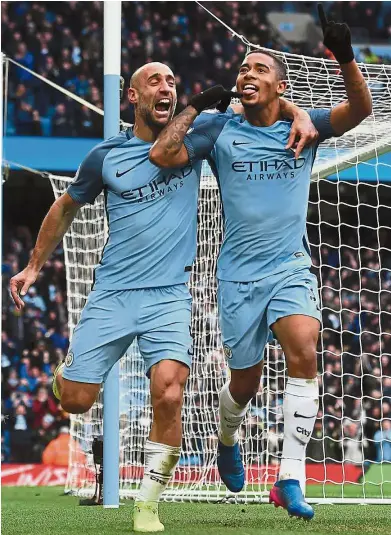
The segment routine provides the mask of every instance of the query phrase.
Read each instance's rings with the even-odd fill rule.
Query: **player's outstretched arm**
[[[343,23],[336,23],[327,19],[322,5],[318,3],[318,10],[324,37],[324,44],[334,55],[340,65],[347,95],[347,100],[333,108],[331,112],[330,121],[332,127],[336,135],[341,135],[355,127],[359,124],[372,113],[372,100],[370,92],[365,80],[354,58],[354,54],[351,44],[351,33],[347,24]]]
[[[25,295],[30,287],[36,280],[40,270],[65,234],[81,205],[73,200],[68,193],[65,193],[55,201],[51,207],[43,222],[30,260],[26,268],[12,278],[10,282],[10,288],[11,294],[16,306],[19,310],[24,307],[24,303],[21,297]]]
[[[234,92],[225,90],[223,86],[218,85],[210,88],[205,91],[195,95],[190,100],[189,105],[164,128],[151,148],[149,152],[149,158],[152,163],[160,167],[180,167],[189,163],[189,159],[188,152],[183,142],[186,134],[191,125],[195,119],[203,110],[221,102],[223,99],[236,97],[240,94]]]

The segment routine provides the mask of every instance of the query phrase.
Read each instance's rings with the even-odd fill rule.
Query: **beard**
[[[145,105],[141,105],[139,109],[140,116],[141,116],[147,126],[153,130],[162,130],[172,119],[174,111],[172,110],[166,122],[162,123],[155,118],[153,114],[153,110],[149,107]]]

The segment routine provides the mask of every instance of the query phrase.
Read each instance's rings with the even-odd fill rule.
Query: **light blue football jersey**
[[[109,234],[100,263],[95,270],[95,289],[116,290],[161,287],[184,283],[188,281],[196,250],[197,205],[201,162],[188,165],[180,169],[160,169],[149,162],[149,151],[152,145],[134,136],[131,128],[97,145],[87,156],[79,168],[74,181],[66,191],[78,203],[93,203],[103,189],[105,195]]]
[[[194,127],[185,137],[184,141],[192,166],[201,159],[209,157],[211,166],[219,184],[223,206],[224,226],[224,238],[218,261],[217,276],[220,280],[243,282],[256,281],[275,273],[300,266],[311,266],[310,252],[306,237],[306,220],[311,171],[318,146],[306,147],[296,161],[293,151],[284,148],[288,141],[291,125],[291,121],[279,121],[268,127],[255,127],[248,123],[242,115],[219,115],[209,116],[209,121]],[[319,142],[335,135],[330,123],[331,109],[314,109],[309,111],[312,120],[320,135]]]

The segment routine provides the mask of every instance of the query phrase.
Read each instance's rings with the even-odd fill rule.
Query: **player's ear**
[[[128,92],[128,99],[130,103],[134,105],[136,104],[138,100],[138,96],[137,91],[135,88],[131,87],[129,87]]]
[[[281,80],[278,82],[277,91],[280,96],[282,96],[285,92],[287,87],[287,83],[285,80]]]

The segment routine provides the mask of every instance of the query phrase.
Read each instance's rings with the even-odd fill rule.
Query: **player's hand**
[[[323,41],[325,46],[332,52],[340,65],[350,63],[354,58],[354,53],[351,44],[351,33],[347,23],[338,23],[328,20],[323,8],[322,4],[318,4],[318,11],[324,37]]]
[[[32,284],[37,280],[38,272],[27,266],[25,269],[10,279],[10,289],[12,298],[18,310],[21,310],[25,305],[21,297],[25,295]]]
[[[230,102],[231,98],[240,98],[241,94],[233,91],[229,91],[225,89],[222,85],[216,85],[202,92],[191,97],[189,101],[189,105],[196,109],[199,114],[204,110],[213,106],[214,105],[219,105],[223,102],[227,104],[224,111],[226,110]],[[219,110],[223,109],[220,106]]]
[[[300,113],[296,115],[292,124],[288,142],[285,148],[294,150],[296,159],[299,157],[304,147],[312,144],[316,142],[319,136],[319,133],[313,124],[309,115],[306,111],[300,109]]]

